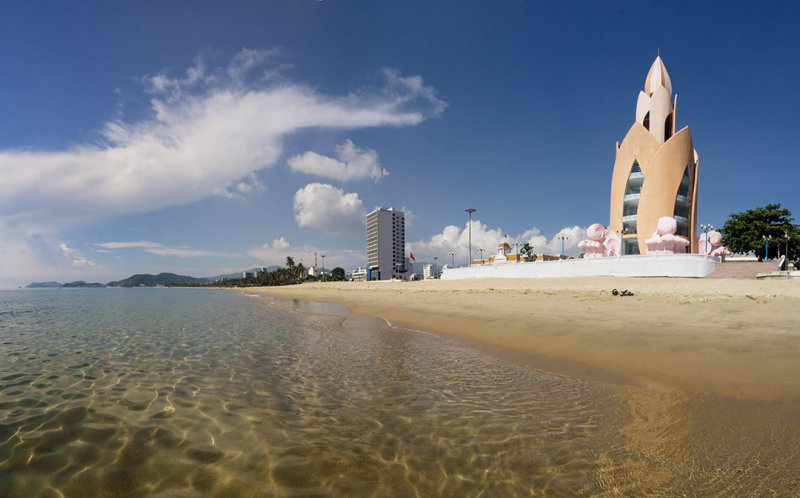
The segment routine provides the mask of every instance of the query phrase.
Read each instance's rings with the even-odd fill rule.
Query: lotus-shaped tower
[[[636,119],[621,143],[617,142],[616,157],[612,178],[609,229],[624,234],[623,254],[645,254],[647,247],[644,241],[657,231],[659,217],[674,217],[677,223],[676,236],[684,238],[689,242],[687,249],[695,253],[696,236],[697,181],[698,159],[688,126],[675,132],[677,96],[673,99],[671,81],[661,58],[657,57],[648,72],[643,90],[639,94],[636,109]]]

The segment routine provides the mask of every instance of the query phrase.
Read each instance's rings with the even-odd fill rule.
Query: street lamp
[[[704,224],[700,227],[704,230],[705,234],[705,243],[704,254],[708,256],[708,250],[707,252],[708,246],[708,234],[709,230],[713,230],[713,226],[709,224]]]
[[[433,274],[432,278],[436,278],[436,262],[438,259],[438,257],[434,257],[433,260],[434,258]]]
[[[564,244],[565,240],[569,238],[568,236],[562,233],[562,234],[557,235],[556,238],[557,240],[561,240],[562,244],[561,258],[563,261],[564,257],[565,250],[564,248]]]
[[[772,237],[771,235],[767,236],[766,235],[762,235],[762,237],[765,241],[765,256],[764,260],[767,261],[768,259],[768,251],[769,239],[770,241]]]
[[[471,254],[471,221],[472,213],[476,212],[476,209],[470,208],[465,209],[469,216],[468,232],[469,234],[469,253],[468,266],[471,266],[472,261]]]
[[[789,250],[789,240],[790,236],[788,228],[786,228],[785,231],[786,249],[785,253],[786,259],[787,264],[788,266],[789,254],[788,256]]]
[[[323,279],[324,281],[325,269],[324,264],[325,254],[321,255],[322,261],[322,266],[321,279]]]
[[[454,267],[454,257],[456,253],[452,251],[447,254],[451,255],[451,266]]]
[[[480,250],[481,258],[481,265],[483,265],[484,261],[483,254],[485,250],[484,248],[478,248],[479,252]]]

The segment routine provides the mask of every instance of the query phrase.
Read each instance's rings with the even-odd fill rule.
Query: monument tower
[[[617,142],[616,155],[611,188],[609,229],[617,233],[624,233],[623,254],[644,254],[647,249],[644,241],[656,231],[659,217],[673,217],[678,222],[675,235],[689,240],[688,252],[695,252],[696,236],[697,181],[698,159],[688,126],[676,132],[676,115],[677,95],[673,100],[671,80],[659,55],[654,61],[646,77],[644,88],[639,94],[636,109],[636,119],[621,143]]]

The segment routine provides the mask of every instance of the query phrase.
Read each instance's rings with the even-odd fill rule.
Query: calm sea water
[[[707,416],[719,407],[661,391],[656,395],[589,384],[503,361],[455,340],[343,314],[315,314],[267,304],[264,299],[226,291],[174,289],[65,289],[0,292],[0,495],[5,496],[548,496],[703,493],[757,490],[757,483],[786,492],[798,483],[785,474],[797,464],[797,454],[775,453],[740,448],[742,437],[727,438]]]

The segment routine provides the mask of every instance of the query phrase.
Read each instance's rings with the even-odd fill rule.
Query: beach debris
[[[615,288],[613,289],[612,290],[612,295],[617,296],[633,296],[634,294],[626,289],[620,292]]]

